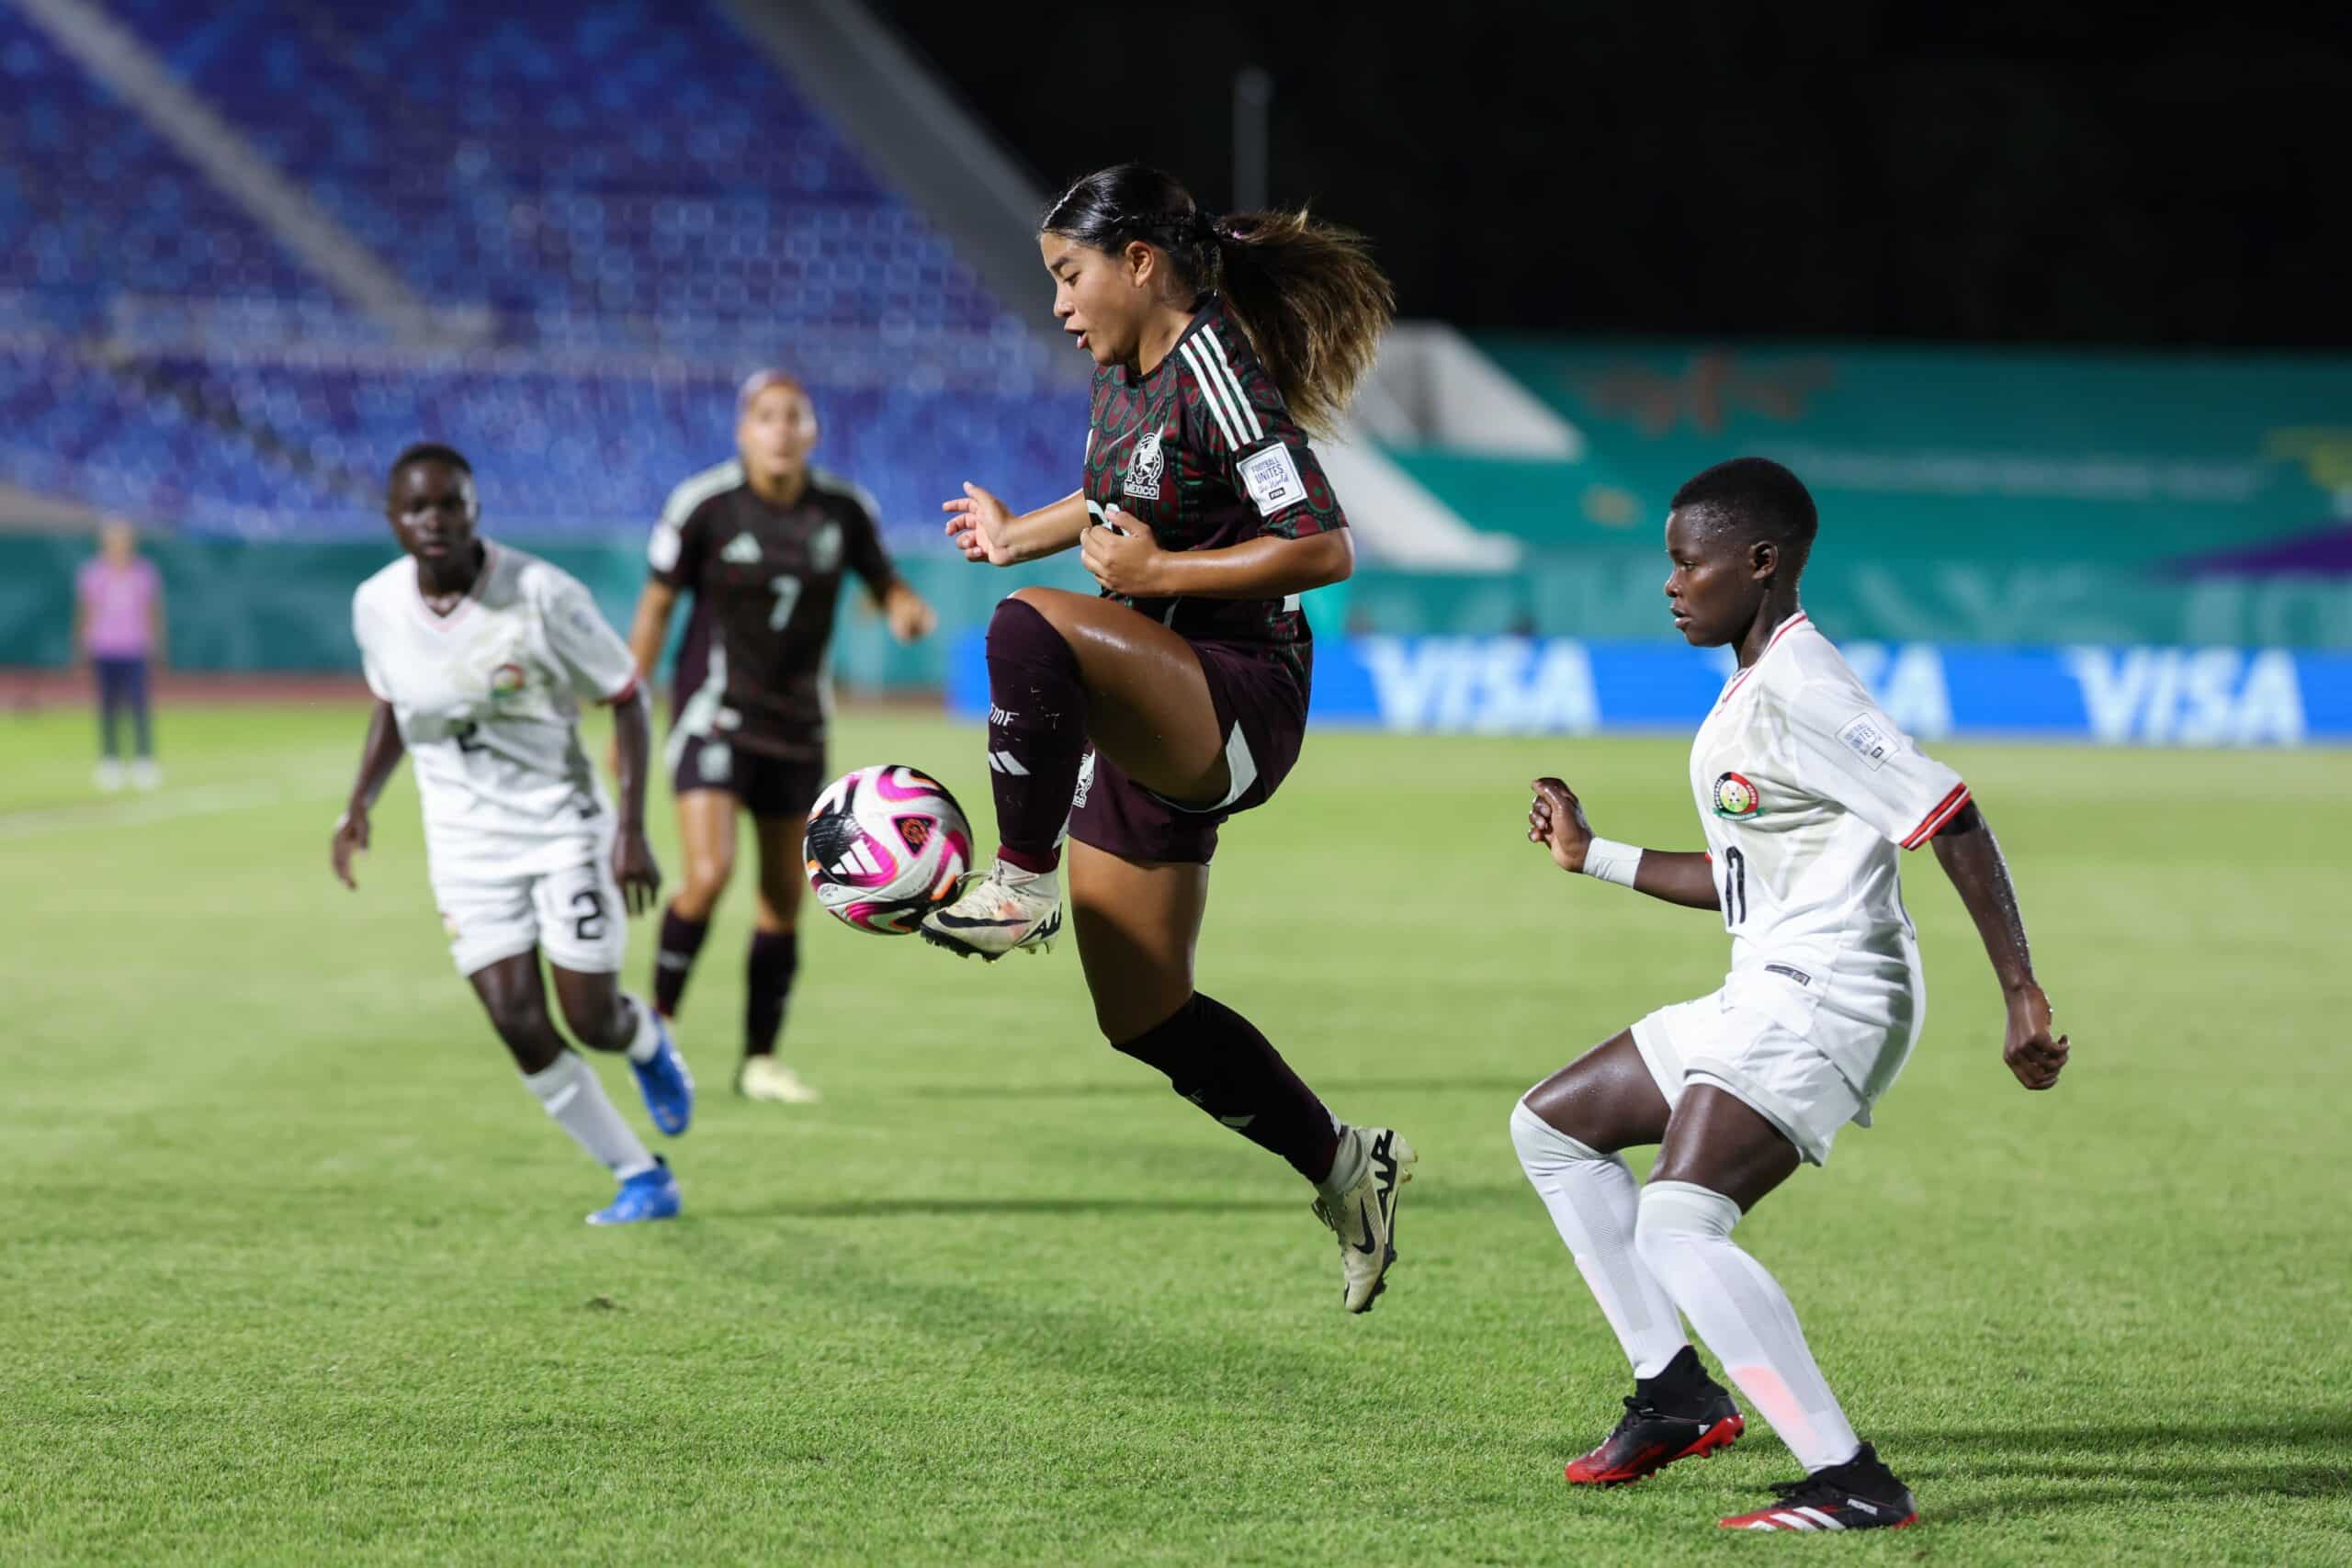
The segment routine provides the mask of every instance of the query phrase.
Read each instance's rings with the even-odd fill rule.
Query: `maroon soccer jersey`
[[[653,535],[648,556],[655,580],[695,595],[686,656],[707,650],[703,670],[681,669],[675,728],[724,740],[744,751],[784,757],[821,755],[828,705],[823,671],[844,570],[853,571],[878,595],[895,577],[869,499],[855,486],[816,469],[795,504],[775,507],[752,491],[740,464],[730,461],[679,486]]]
[[[1123,366],[1099,369],[1094,377],[1084,490],[1091,515],[1114,505],[1149,524],[1163,549],[1226,548],[1267,534],[1294,539],[1346,525],[1346,520],[1306,437],[1290,418],[1279,390],[1220,296],[1211,295],[1159,367],[1138,377]],[[1193,640],[1265,644],[1306,692],[1312,637],[1297,599],[1237,600],[1193,598],[1141,600],[1118,597]]]

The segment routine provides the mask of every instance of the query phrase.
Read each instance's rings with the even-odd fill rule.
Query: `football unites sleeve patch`
[[[1288,445],[1278,443],[1240,458],[1238,468],[1246,491],[1262,517],[1271,518],[1283,509],[1306,499],[1306,490]]]
[[[1872,713],[1865,712],[1855,716],[1837,732],[1837,739],[1853,751],[1874,772],[1882,769],[1895,748],[1897,739]]]
[[[1968,792],[1958,773],[1921,750],[1882,709],[1873,705],[1856,709],[1868,696],[1853,684],[1842,682],[1809,683],[1787,700],[1798,784],[1809,793],[1834,801],[1867,823],[1888,841],[1908,850],[1927,841],[1968,800]]]

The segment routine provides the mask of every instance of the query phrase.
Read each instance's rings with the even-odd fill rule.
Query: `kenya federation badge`
[[[1757,815],[1760,806],[1760,796],[1752,783],[1737,772],[1724,772],[1715,781],[1712,789],[1712,809],[1720,818],[1735,820],[1746,820]]]

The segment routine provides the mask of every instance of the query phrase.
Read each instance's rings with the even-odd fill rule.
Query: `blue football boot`
[[[652,1122],[662,1133],[675,1137],[686,1131],[693,1116],[695,1082],[682,1055],[676,1050],[664,1019],[648,1009],[658,1034],[658,1048],[650,1059],[643,1063],[629,1061]]]
[[[612,1204],[585,1217],[591,1225],[616,1225],[677,1217],[683,1204],[678,1182],[662,1157],[656,1156],[656,1168],[624,1179]]]

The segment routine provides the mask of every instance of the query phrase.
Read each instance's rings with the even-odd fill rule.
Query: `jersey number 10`
[[[1745,858],[1741,850],[1735,845],[1726,849],[1724,855],[1724,875],[1719,895],[1727,930],[1735,928],[1747,915],[1747,902],[1745,886]]]

